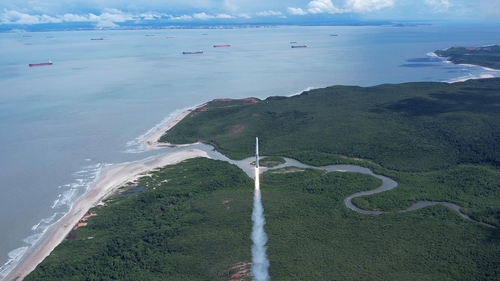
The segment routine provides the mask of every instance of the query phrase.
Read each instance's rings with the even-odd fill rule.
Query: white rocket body
[[[256,137],[256,147],[255,145],[256,149],[255,154],[256,158],[255,163],[255,167],[257,168],[259,167],[259,163],[258,148],[258,137]]]

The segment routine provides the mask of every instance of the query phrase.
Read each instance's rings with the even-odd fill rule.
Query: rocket
[[[255,161],[255,167],[258,168],[259,168],[259,163],[258,148],[258,137],[256,137],[255,153],[256,160]]]

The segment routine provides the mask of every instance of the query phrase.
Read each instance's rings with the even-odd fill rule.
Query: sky
[[[0,0],[0,25],[25,25],[69,23],[82,22],[91,23],[98,27],[117,27],[126,22],[164,21],[174,24],[180,24],[188,22],[211,22],[222,21],[226,23],[239,22],[260,23],[277,21],[300,22],[327,20],[333,21],[350,19],[357,20],[391,20],[395,21],[428,20],[464,20],[491,21],[500,20],[500,0],[311,0],[166,0],[149,0],[145,1],[129,0]]]

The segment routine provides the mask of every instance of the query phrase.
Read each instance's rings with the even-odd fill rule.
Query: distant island
[[[172,145],[203,141],[233,159],[243,159],[254,154],[255,135],[259,137],[260,155],[271,156],[267,161],[269,166],[280,164],[285,156],[316,167],[334,164],[350,164],[368,168],[376,174],[391,178],[399,184],[396,188],[377,194],[355,198],[351,202],[361,209],[387,212],[380,215],[366,215],[347,208],[345,198],[352,194],[377,188],[382,180],[372,175],[348,172],[328,172],[322,169],[292,168],[269,170],[261,176],[261,186],[268,239],[269,273],[273,280],[499,280],[500,228],[500,77],[455,83],[425,82],[381,85],[372,87],[336,86],[308,91],[291,97],[274,96],[266,99],[217,99],[190,111],[159,140]],[[253,181],[240,168],[224,161],[196,158],[175,165],[156,168],[123,185],[115,195],[104,202],[105,206],[93,207],[85,225],[77,228],[24,280],[128,280],[250,280],[250,240]],[[420,201],[449,202],[458,205],[473,221],[465,219],[456,212],[442,205],[429,206],[415,211],[399,212]]]
[[[491,45],[493,46],[473,47],[453,47],[445,50],[441,50],[435,51],[435,54],[440,57],[446,57],[450,61],[455,64],[468,64],[480,66],[493,69],[500,70],[500,45]]]

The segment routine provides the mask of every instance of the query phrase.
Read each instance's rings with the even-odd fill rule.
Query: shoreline
[[[87,212],[92,208],[99,205],[103,205],[102,201],[110,196],[119,188],[128,182],[132,182],[157,168],[178,163],[187,159],[199,157],[209,157],[207,153],[198,149],[187,149],[167,154],[160,156],[156,156],[152,161],[151,157],[136,162],[113,165],[107,168],[102,172],[97,180],[89,186],[83,195],[78,198],[65,215],[48,230],[47,236],[26,258],[21,260],[3,279],[19,281],[23,279],[39,265],[66,237],[72,229]],[[172,146],[171,144],[157,142],[160,137],[193,111],[206,105],[206,102],[183,111],[161,126],[154,131],[145,136],[144,140],[141,141],[141,146],[145,151]],[[188,144],[181,146],[190,146]]]
[[[129,182],[133,181],[154,169],[169,165],[173,165],[189,158],[202,157],[208,157],[205,151],[195,149],[188,149],[181,151],[167,154],[159,157],[152,162],[150,158],[129,164],[122,164],[110,167],[102,173],[98,180],[89,187],[86,193],[79,198],[73,205],[68,213],[58,222],[54,225],[52,230],[46,239],[25,259],[20,262],[10,273],[6,275],[5,280],[21,280],[25,277],[53,251],[55,247],[61,243],[72,229],[87,212],[92,208],[100,204],[102,200],[108,197],[120,187]]]
[[[435,52],[431,52],[426,55],[440,59],[445,63],[459,66],[474,67],[478,67],[486,71],[495,72],[500,72],[500,70],[498,69],[489,68],[484,66],[471,64],[456,64],[454,63],[450,60],[445,57],[438,56]],[[446,82],[450,84],[460,82],[464,82],[469,80],[480,79],[494,78],[497,77],[490,74],[481,74],[481,75],[474,77],[460,77],[446,81]]]
[[[192,145],[190,144],[175,145],[168,143],[159,143],[158,141],[164,134],[192,112],[204,106],[208,103],[202,103],[202,104],[191,107],[181,112],[175,116],[170,120],[164,124],[160,126],[155,130],[146,135],[140,144],[141,148],[147,151],[155,149],[159,149],[165,147],[180,147]]]

